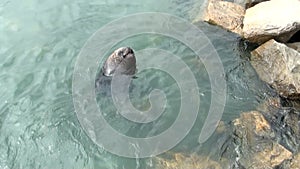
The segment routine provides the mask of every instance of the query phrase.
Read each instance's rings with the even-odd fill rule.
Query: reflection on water
[[[107,152],[93,143],[83,131],[79,124],[73,107],[71,90],[72,74],[76,57],[87,39],[98,29],[106,23],[122,16],[138,12],[154,11],[171,13],[188,19],[196,14],[189,13],[193,8],[194,0],[180,1],[170,0],[161,2],[147,1],[123,1],[119,0],[109,1],[44,1],[33,0],[15,1],[4,1],[0,1],[0,56],[2,61],[0,67],[0,168],[127,168],[125,169],[152,167],[143,159],[131,159],[118,157]],[[240,57],[241,52],[238,47],[237,37],[223,30],[200,22],[200,27],[210,39],[217,50],[224,65],[228,89],[228,98],[222,120],[228,121],[237,116],[242,111],[252,110],[264,97],[267,90],[257,79],[256,75],[245,57]],[[170,98],[166,111],[159,121],[146,125],[138,125],[126,120],[114,113],[108,113],[106,118],[115,129],[130,136],[143,137],[160,133],[172,124],[177,115],[178,87],[172,78],[162,72],[150,71],[139,72],[138,80],[132,82],[134,87],[131,95],[134,105],[140,109],[147,108],[148,104],[147,96],[154,87],[162,88]],[[173,151],[200,151],[197,141],[201,127],[210,103],[210,86],[208,76],[204,66],[191,51],[185,46],[173,39],[156,35],[142,35],[122,41],[118,45],[132,46],[136,51],[150,47],[155,47],[167,50],[181,57],[190,67],[194,73],[200,86],[199,91],[199,96],[201,100],[201,108],[196,124],[188,136]],[[113,107],[105,106],[106,102],[98,100],[100,105],[114,112]]]

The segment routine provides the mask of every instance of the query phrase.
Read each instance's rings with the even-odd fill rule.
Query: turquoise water
[[[76,58],[87,39],[102,26],[113,20],[126,15],[141,12],[163,12],[176,15],[190,21],[196,14],[201,2],[173,0],[159,1],[140,1],[136,0],[128,1],[115,0],[111,1],[40,1],[36,0],[8,1],[0,1],[0,57],[2,61],[0,67],[0,168],[4,169],[21,168],[104,168],[115,169],[152,168],[146,159],[131,159],[113,155],[94,143],[85,133],[77,119],[72,100],[72,77]],[[253,110],[268,93],[268,89],[258,80],[256,75],[249,63],[245,53],[239,46],[238,37],[217,27],[202,23],[197,24],[209,38],[219,54],[224,66],[227,85],[227,100],[222,119],[227,122],[238,116],[240,112]],[[165,91],[167,96],[171,98],[164,115],[155,123],[140,125],[122,120],[118,115],[111,113],[106,118],[115,129],[130,136],[139,137],[154,135],[163,131],[172,124],[178,113],[176,113],[178,102],[178,87],[170,77],[162,72],[148,71],[139,72],[139,78],[133,82],[134,87],[131,96],[136,107],[143,109],[150,105],[146,97],[154,86]],[[199,89],[199,96],[201,100],[201,108],[196,124],[188,136],[172,151],[187,152],[201,151],[197,142],[198,137],[210,104],[211,90],[207,73],[202,63],[199,62],[191,50],[175,40],[157,35],[141,35],[126,40],[117,45],[131,46],[136,50],[154,47],[167,50],[181,57],[190,67],[197,79],[197,83],[202,85]],[[99,105],[108,109],[112,108],[107,103],[98,99]]]

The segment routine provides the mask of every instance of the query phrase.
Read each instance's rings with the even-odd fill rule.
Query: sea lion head
[[[103,75],[106,76],[112,76],[116,74],[129,75],[134,75],[136,72],[136,60],[134,52],[130,47],[123,47],[119,48],[112,53],[105,62],[103,68],[102,66]]]
[[[133,50],[129,47],[122,47],[120,48],[115,51],[119,57],[123,57],[121,58],[126,59],[130,57],[135,57],[134,54]]]

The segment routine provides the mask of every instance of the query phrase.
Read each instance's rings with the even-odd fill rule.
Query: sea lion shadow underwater
[[[95,83],[96,91],[96,93],[101,95],[102,96],[111,96],[111,88],[113,77],[119,85],[128,85],[132,79],[138,78],[135,75],[137,71],[136,64],[136,60],[134,52],[130,47],[121,47],[116,50],[108,57],[97,76]],[[130,85],[129,91],[133,90],[132,89],[132,85]]]

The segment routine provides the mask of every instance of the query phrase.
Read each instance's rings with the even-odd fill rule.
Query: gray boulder
[[[269,1],[267,0],[234,0],[234,3],[236,3],[242,6],[246,9],[251,7],[259,3],[265,1]]]
[[[270,40],[259,47],[255,50],[251,52],[251,63],[254,68],[261,79],[273,87],[282,96],[286,98],[295,99],[300,99],[300,53],[297,51],[285,45],[286,44],[279,43],[274,40]]]
[[[194,23],[195,22],[201,21],[203,20],[211,24],[217,25],[232,32],[242,35],[242,26],[243,18],[245,11],[245,9],[241,6],[237,4],[231,2],[214,0],[210,0],[207,5],[207,7],[202,18],[195,19]]]
[[[292,43],[288,43],[286,44],[287,46],[296,50],[299,52],[300,52],[300,42],[296,42]]]
[[[271,39],[275,39],[280,42],[287,42],[291,38],[293,34],[300,30],[300,0],[272,0],[270,1],[262,2],[246,10],[243,22],[243,32],[244,38],[252,42],[256,43],[261,44]]]

